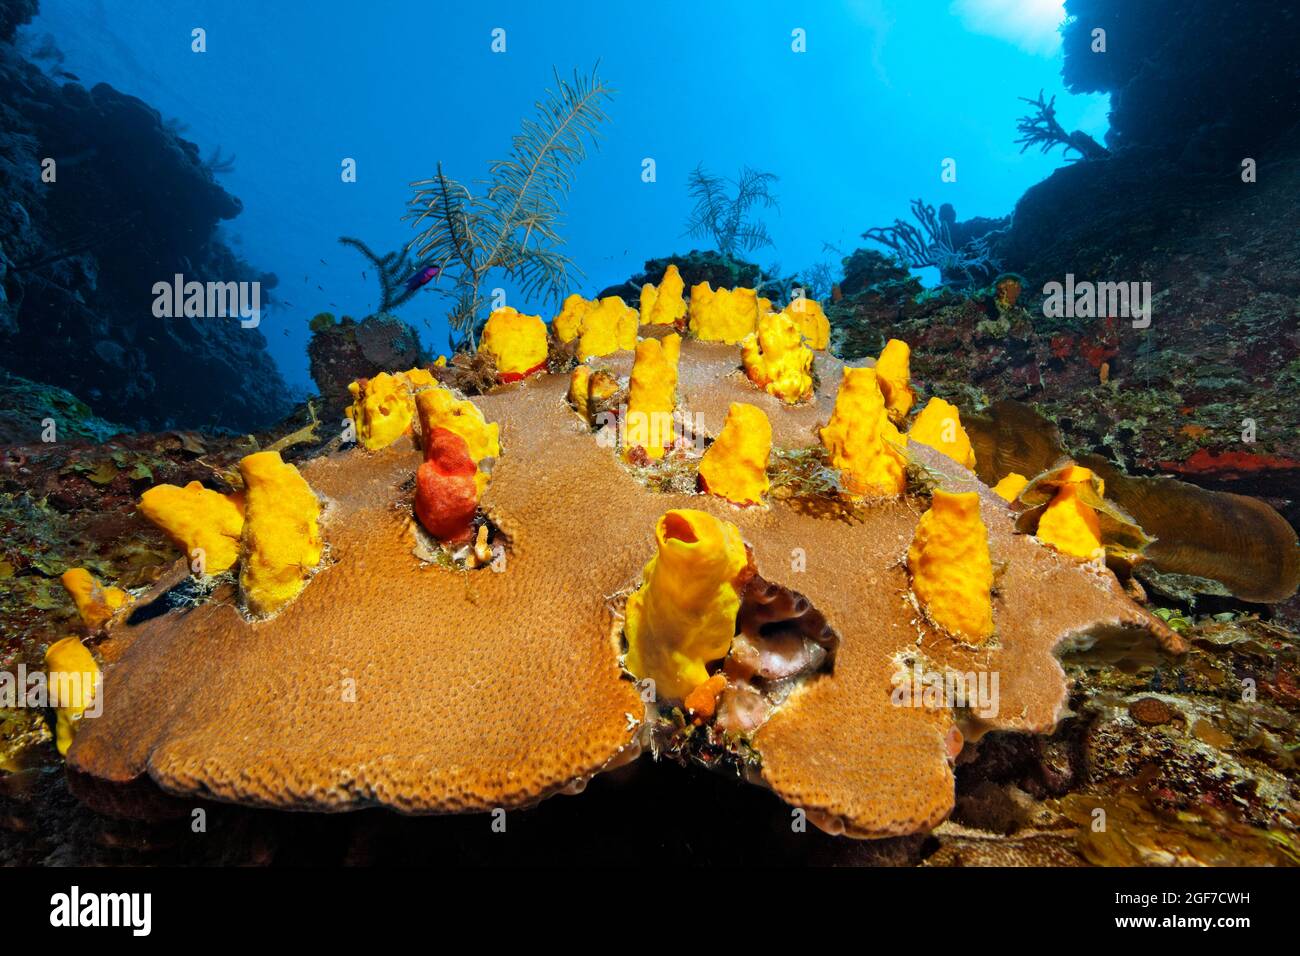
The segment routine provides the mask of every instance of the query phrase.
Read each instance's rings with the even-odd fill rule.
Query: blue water
[[[599,149],[580,167],[562,228],[568,253],[585,272],[571,289],[589,295],[638,273],[645,259],[706,245],[683,235],[690,208],[686,176],[700,162],[715,173],[734,175],[742,163],[777,174],[780,209],[766,218],[776,245],[747,257],[791,272],[823,260],[839,268],[825,241],[852,252],[863,229],[906,215],[910,198],[953,203],[960,218],[1005,215],[1024,191],[1064,161],[1015,146],[1015,119],[1026,111],[1016,97],[1057,93],[1061,122],[1104,138],[1107,99],[1064,93],[1053,26],[1063,16],[1060,0],[865,0],[797,5],[786,2],[523,2],[486,4],[396,0],[360,4],[352,0],[45,0],[31,33],[51,32],[82,83],[108,82],[182,121],[205,155],[217,146],[238,159],[221,183],[244,202],[244,213],[225,227],[230,242],[258,268],[279,275],[278,304],[261,323],[277,361],[294,387],[307,387],[307,322],[320,310],[362,317],[377,305],[377,288],[361,257],[337,244],[339,235],[354,235],[383,250],[401,246],[414,234],[402,217],[413,180],[428,177],[440,159],[448,174],[465,182],[482,177],[490,160],[507,155],[511,138],[557,69],[566,74],[594,66],[617,91]],[[445,299],[423,293],[400,311],[435,351],[446,349]],[[358,182],[342,183],[339,164],[346,156],[357,159]],[[191,29],[207,31],[207,53],[191,52]],[[506,29],[506,53],[491,52],[492,29]],[[941,182],[941,163],[957,160],[957,182]],[[791,30],[806,30],[806,53],[792,52]],[[642,182],[642,161],[654,158],[658,181]]]

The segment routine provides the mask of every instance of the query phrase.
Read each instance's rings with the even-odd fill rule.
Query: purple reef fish
[[[406,281],[406,289],[409,291],[424,285],[439,275],[441,270],[438,266],[430,265],[421,269]]]

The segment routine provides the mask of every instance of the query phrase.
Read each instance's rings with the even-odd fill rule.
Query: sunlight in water
[[[1054,55],[1060,48],[1061,40],[1058,28],[1065,18],[1064,0],[955,0],[950,10],[959,17],[969,31],[1009,41],[1027,53],[1045,56]]]

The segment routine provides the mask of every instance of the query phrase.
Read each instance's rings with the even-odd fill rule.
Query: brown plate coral
[[[824,828],[866,838],[918,832],[939,824],[954,806],[952,762],[964,739],[992,729],[1047,731],[1062,717],[1068,684],[1055,655],[1119,627],[1143,630],[1174,651],[1180,640],[1128,598],[1109,571],[1062,556],[1014,529],[1012,511],[971,473],[939,452],[912,442],[907,455],[947,491],[976,492],[996,576],[992,599],[995,635],[979,647],[960,643],[930,624],[912,600],[904,559],[926,501],[917,494],[836,508],[775,495],[764,507],[739,508],[713,495],[652,491],[568,406],[569,376],[543,373],[474,400],[488,421],[499,422],[502,450],[480,504],[507,547],[501,566],[468,573],[423,563],[413,555],[412,479],[422,456],[408,437],[378,452],[338,451],[303,465],[301,474],[326,505],[320,521],[329,557],[295,601],[269,620],[249,621],[228,586],[197,607],[154,613],[140,609],[99,647],[104,659],[104,715],[83,724],[68,756],[75,770],[120,783],[146,774],[167,791],[263,806],[330,811],[378,804],[414,814],[524,807],[554,793],[578,790],[590,776],[636,756],[647,738],[646,704],[620,663],[621,599],[637,587],[654,546],[655,523],[670,509],[691,508],[736,524],[762,579],[795,590],[837,634],[832,666],[802,680],[750,736],[751,774]],[[788,405],[744,380],[736,346],[682,342],[677,406],[715,437],[732,402],[750,402],[768,413],[777,453],[812,448],[830,413],[843,367],[824,353],[816,354],[817,393],[805,404]],[[984,711],[898,702],[897,681],[912,668],[996,679],[996,706]],[[617,352],[597,364],[626,376],[629,355]]]

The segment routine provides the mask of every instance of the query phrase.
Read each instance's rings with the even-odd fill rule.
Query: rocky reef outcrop
[[[35,12],[36,3],[8,5],[0,20],[0,179],[5,185],[0,201],[0,363],[11,372],[70,391],[104,417],[134,427],[224,427],[247,430],[267,425],[287,412],[286,389],[258,328],[243,328],[237,318],[155,317],[153,285],[182,273],[188,281],[261,282],[262,303],[276,280],[238,258],[217,235],[218,224],[239,215],[241,203],[218,184],[195,144],[184,139],[152,107],[103,83],[88,89],[76,82],[58,83],[22,55],[13,42],[15,29]]]

